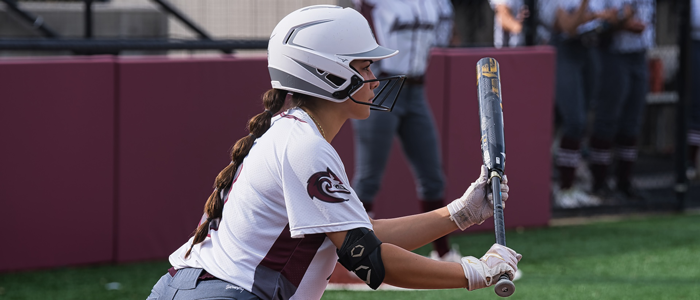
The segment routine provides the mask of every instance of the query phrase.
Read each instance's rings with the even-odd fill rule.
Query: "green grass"
[[[166,261],[154,262],[113,266],[109,265],[55,269],[47,271],[38,271],[4,274],[0,274],[0,299],[54,299],[59,300],[76,299],[145,299],[155,283],[166,271],[171,265]],[[105,285],[112,282],[119,282],[122,288],[118,290],[107,290]]]
[[[517,290],[511,299],[700,299],[700,215],[677,215],[636,218],[615,222],[598,222],[586,225],[566,226],[508,232],[508,245],[525,255],[519,266],[523,271],[524,277],[516,282]],[[169,266],[167,261],[113,266],[101,266],[57,269],[46,271],[0,274],[0,299],[145,299],[153,285]],[[379,291],[365,292],[327,291],[322,299],[498,299],[491,288],[470,292],[463,290],[415,291]],[[460,244],[461,253],[478,256],[484,253],[493,241],[493,234],[474,234],[466,236],[453,236],[450,241]],[[118,281],[123,287],[119,290],[106,291],[104,284]],[[430,248],[424,247],[415,252],[426,255]]]

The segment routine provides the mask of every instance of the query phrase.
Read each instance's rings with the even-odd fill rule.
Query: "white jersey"
[[[581,4],[581,0],[539,0],[537,3],[537,16],[539,21],[539,25],[537,29],[537,34],[539,43],[549,43],[556,36],[559,38],[566,39],[571,38],[565,33],[555,32],[554,27],[557,16],[557,11],[560,9],[568,12],[572,12],[578,9]],[[592,6],[591,2],[589,2],[589,11],[593,11]]]
[[[691,3],[691,18],[692,34],[692,38],[696,40],[700,40],[700,0],[692,0]]]
[[[217,228],[211,229],[205,241],[195,246],[188,258],[184,257],[191,244],[192,238],[169,257],[170,263],[177,269],[188,267],[202,268],[218,278],[232,283],[252,292],[262,299],[320,299],[337,261],[336,248],[324,233],[350,230],[359,227],[372,228],[369,218],[355,192],[349,185],[345,169],[336,151],[321,135],[311,118],[302,109],[294,108],[273,118],[271,127],[262,137],[258,138],[237,172],[223,210],[223,216]]]
[[[373,69],[379,66],[380,72],[392,75],[400,74],[410,76],[423,76],[427,68],[429,55],[431,47],[444,47],[449,45],[453,24],[453,9],[450,0],[354,0],[355,5],[363,15],[367,18],[371,25],[378,43],[386,47],[399,50],[397,55],[377,62]]]
[[[616,8],[621,11],[625,5],[631,5],[636,11],[634,17],[643,23],[646,27],[642,33],[634,33],[627,31],[619,31],[614,34],[611,49],[614,51],[624,53],[645,51],[654,47],[655,43],[655,30],[656,0],[591,0],[591,5],[594,11],[599,11],[603,9]]]

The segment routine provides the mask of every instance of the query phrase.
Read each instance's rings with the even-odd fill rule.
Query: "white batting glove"
[[[450,219],[454,221],[462,231],[475,224],[482,224],[487,219],[493,215],[493,195],[489,191],[487,196],[488,175],[488,171],[487,167],[482,165],[480,177],[467,189],[463,196],[447,205],[450,215]],[[505,209],[505,202],[508,198],[508,193],[509,189],[507,176],[503,175],[501,186],[501,190],[503,205]]]
[[[501,275],[506,274],[512,281],[517,270],[517,264],[523,256],[509,248],[495,243],[480,260],[472,256],[462,257],[461,262],[466,277],[468,281],[468,290],[470,291],[490,286],[498,281]]]

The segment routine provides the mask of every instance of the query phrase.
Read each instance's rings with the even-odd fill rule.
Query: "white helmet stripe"
[[[286,72],[271,67],[267,67],[273,79],[272,84],[273,88],[281,88],[293,92],[300,92],[314,96],[319,97],[332,97],[331,93],[320,88],[304,80],[302,80],[295,76]],[[276,84],[282,85],[277,87]]]
[[[378,46],[378,47],[366,52],[351,54],[340,54],[337,56],[349,57],[355,59],[363,58],[366,59],[382,59],[390,57],[395,55],[399,52],[396,50],[390,49],[382,46]]]

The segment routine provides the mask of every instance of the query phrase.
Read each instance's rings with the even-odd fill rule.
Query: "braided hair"
[[[207,217],[195,230],[193,243],[186,253],[185,257],[189,256],[194,245],[198,244],[204,241],[209,231],[210,223],[214,220],[222,217],[223,207],[224,203],[221,197],[221,192],[227,190],[231,185],[237,169],[242,163],[244,159],[249,153],[256,139],[262,136],[271,127],[271,120],[274,115],[285,107],[285,102],[288,92],[280,89],[270,89],[262,96],[263,104],[265,110],[252,118],[247,122],[248,135],[238,140],[232,148],[231,155],[231,163],[221,171],[216,178],[214,184],[214,190],[209,197],[204,207],[204,212]],[[303,106],[310,103],[309,96],[297,93],[292,95],[291,100],[293,106]]]

